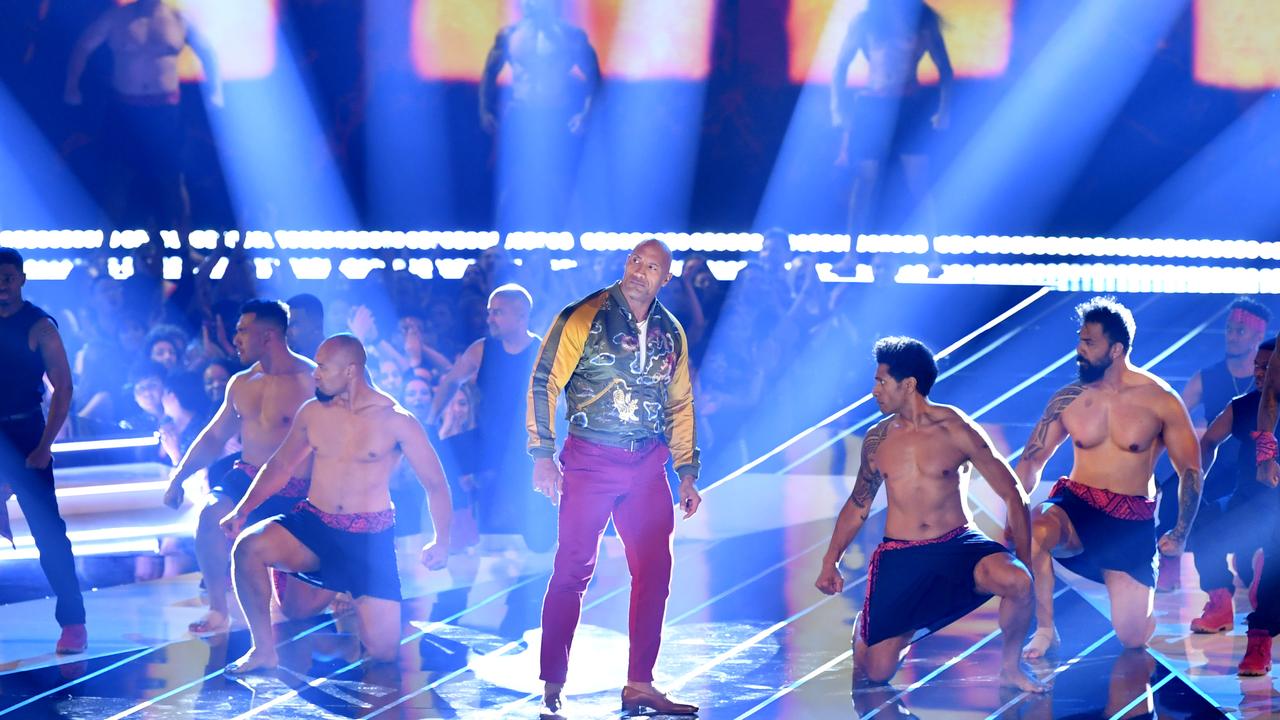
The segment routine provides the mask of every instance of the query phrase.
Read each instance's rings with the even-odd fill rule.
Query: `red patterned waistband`
[[[1055,484],[1048,497],[1055,497],[1065,490],[1070,492],[1090,506],[1116,519],[1136,521],[1146,521],[1154,518],[1156,506],[1155,500],[1140,496],[1124,495],[1108,490],[1090,486],[1062,477]]]
[[[308,496],[310,485],[310,478],[290,477],[287,485],[275,494],[279,497],[294,498],[304,498]],[[234,464],[233,468],[246,473],[252,480],[258,473],[261,468],[238,459]]]
[[[385,531],[394,527],[395,519],[394,507],[382,511],[340,514],[336,513],[329,513],[321,510],[307,500],[303,500],[295,507],[295,511],[306,511],[318,517],[324,525],[332,529],[348,532],[359,533],[376,533]]]
[[[881,544],[878,546],[877,551],[884,550],[895,550],[945,542],[953,539],[969,531],[970,527],[967,525],[962,525],[940,536],[933,538],[918,540],[901,540],[885,537]]]

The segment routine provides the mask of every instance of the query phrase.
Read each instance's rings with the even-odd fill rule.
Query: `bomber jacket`
[[[670,450],[678,475],[697,477],[700,467],[696,436],[692,391],[688,363],[688,342],[681,324],[657,299],[649,310],[643,365],[638,326],[617,282],[563,309],[545,336],[531,380],[527,410],[528,450],[533,457],[551,457],[555,454],[554,414],[561,391],[565,392],[569,433],[591,442],[626,447],[662,438]]]

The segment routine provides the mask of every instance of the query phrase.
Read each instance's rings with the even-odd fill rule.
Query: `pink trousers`
[[[595,569],[601,537],[611,516],[623,545],[631,578],[628,681],[651,682],[661,640],[661,633],[670,587],[672,564],[671,542],[674,528],[673,500],[664,467],[670,452],[661,441],[636,452],[589,442],[570,435],[561,454],[564,479],[558,522],[559,544],[542,612],[541,680],[560,684],[566,680],[569,654],[581,611],[583,595]]]

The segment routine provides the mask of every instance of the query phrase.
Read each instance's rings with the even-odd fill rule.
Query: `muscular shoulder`
[[[867,432],[863,440],[863,449],[865,454],[872,455],[887,435],[894,419],[894,414],[886,417],[871,427]]]
[[[1045,419],[1056,419],[1064,411],[1079,397],[1089,389],[1086,385],[1077,382],[1064,386],[1056,391],[1048,402],[1044,415]]]

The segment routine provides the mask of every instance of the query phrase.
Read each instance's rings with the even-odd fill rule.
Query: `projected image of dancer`
[[[852,167],[854,178],[849,201],[848,230],[856,238],[859,234],[884,230],[873,226],[883,180],[885,163],[895,158],[900,160],[913,208],[919,210],[925,226],[919,230],[931,236],[936,232],[927,153],[936,131],[949,127],[950,97],[954,75],[942,34],[939,15],[922,0],[870,0],[865,10],[853,19],[842,43],[835,68],[830,97],[833,124],[844,132],[836,165]],[[916,72],[921,60],[927,53],[939,71],[939,85],[936,95],[922,87]],[[852,93],[847,86],[848,70],[860,52],[867,58],[868,76],[866,86]]]
[[[1027,499],[1008,464],[994,453],[986,433],[960,410],[927,400],[938,373],[933,355],[923,343],[905,336],[880,339],[874,350],[877,366],[872,395],[886,418],[867,432],[862,447],[862,460],[851,496],[840,512],[816,585],[824,594],[842,593],[845,583],[839,569],[840,558],[862,528],[881,484],[889,496],[884,539],[871,558],[865,602],[854,629],[854,678],[884,684],[897,672],[911,643],[961,618],[994,596],[1000,596],[1000,625],[1004,639],[1001,682],[1031,693],[1048,689],[1023,666],[1020,648],[1032,620],[1033,600],[1030,561],[1030,524]],[[968,485],[967,463],[971,463],[1006,503],[1016,553],[975,530],[966,500]]]
[[[563,231],[579,143],[601,77],[597,55],[585,32],[562,19],[561,0],[520,0],[522,20],[500,30],[485,62],[480,91],[480,119],[485,131],[499,134],[498,223],[499,229]],[[497,86],[498,76],[507,65],[512,69],[511,99],[500,113]]]
[[[72,397],[72,373],[58,328],[51,316],[23,298],[22,289],[26,281],[23,258],[16,250],[0,247],[0,377],[4,377],[5,391],[0,393],[0,535],[13,542],[6,506],[9,496],[16,496],[37,548],[42,568],[56,596],[55,618],[63,630],[55,648],[58,654],[80,653],[86,650],[85,608],[78,581],[72,548],[57,502],[51,448],[68,415]],[[46,375],[52,389],[47,420],[42,411]]]
[[[1126,648],[1144,647],[1154,631],[1153,604],[1157,553],[1174,556],[1182,553],[1200,502],[1202,479],[1199,445],[1185,404],[1161,379],[1131,364],[1129,356],[1137,325],[1130,311],[1112,298],[1096,297],[1075,308],[1080,324],[1077,346],[1079,381],[1056,392],[1033,431],[1015,471],[1029,495],[1035,489],[1044,466],[1058,447],[1070,436],[1074,454],[1071,474],[1058,480],[1047,499],[1033,513],[1032,569],[1035,580],[1037,629],[1024,650],[1026,658],[1040,658],[1055,650],[1060,640],[1054,624],[1054,558],[1074,573],[1106,585],[1117,639]],[[1165,449],[1179,476],[1177,524],[1156,541],[1153,470],[1155,462]]]
[[[374,662],[394,662],[401,646],[401,587],[395,551],[395,514],[390,495],[390,479],[403,458],[418,477],[426,493],[436,539],[422,549],[420,561],[430,569],[443,569],[447,563],[452,516],[450,492],[439,460],[417,418],[390,397],[369,384],[365,348],[353,335],[341,334],[326,339],[316,351],[315,396],[299,409],[281,446],[254,479],[247,493],[220,524],[229,537],[238,537],[233,553],[234,588],[251,630],[251,650],[226,668],[230,674],[242,674],[275,668],[279,660],[272,632],[268,567],[285,572],[327,591],[348,593],[354,599],[365,656]],[[296,468],[315,459],[308,496],[288,511],[244,528],[260,507],[289,484]]]
[[[74,47],[68,65],[64,101],[73,106],[82,105],[81,79],[91,54],[105,43],[113,58],[112,91],[101,142],[112,168],[120,175],[112,181],[108,209],[117,215],[110,219],[118,224],[129,221],[122,217],[136,203],[155,198],[152,221],[161,229],[189,230],[189,203],[183,175],[184,126],[180,104],[181,97],[178,58],[184,47],[191,47],[202,64],[210,105],[222,106],[222,90],[216,57],[207,41],[180,11],[161,0],[138,0],[134,3],[109,9],[89,25]]]
[[[671,253],[663,243],[653,238],[637,245],[627,259],[622,280],[565,308],[553,323],[541,347],[530,386],[528,408],[529,453],[534,457],[533,487],[559,506],[559,542],[542,612],[541,678],[544,682],[544,715],[560,713],[572,642],[580,617],[583,595],[594,572],[601,535],[611,517],[625,549],[632,585],[629,627],[630,649],[627,682],[622,692],[623,710],[682,715],[697,714],[698,707],[672,700],[652,686],[671,580],[674,515],[665,465],[670,458],[680,479],[679,500],[685,519],[696,513],[702,500],[695,486],[700,469],[687,338],[678,320],[656,299],[660,288],[670,280]],[[555,410],[562,391],[567,401],[568,437],[556,461]]]

